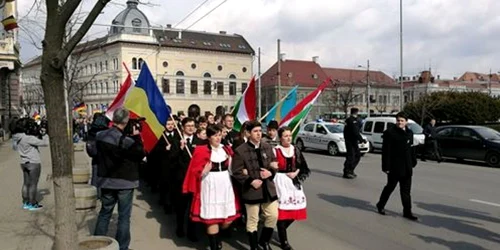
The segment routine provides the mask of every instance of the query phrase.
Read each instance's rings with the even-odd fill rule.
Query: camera
[[[129,119],[129,120],[126,127],[125,126],[124,133],[127,135],[133,135],[133,130],[134,126],[139,132],[142,132],[142,126],[141,122],[145,121],[147,119],[144,117],[140,117],[136,118],[133,118]]]
[[[45,135],[47,130],[48,130],[48,124],[46,120],[41,121],[39,125],[34,119],[28,118],[22,118],[16,121],[16,123],[14,133],[23,133],[41,138]]]

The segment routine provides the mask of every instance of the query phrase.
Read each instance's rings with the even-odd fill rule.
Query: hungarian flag
[[[2,23],[4,27],[4,30],[7,31],[14,30],[12,29],[18,28],[17,22],[14,16],[12,15],[2,20]]]
[[[232,112],[232,114],[235,119],[233,130],[240,131],[242,125],[245,121],[254,120],[256,119],[256,95],[255,80],[255,76],[251,79],[250,83],[246,89],[243,94],[237,102]]]
[[[125,63],[123,63],[123,65],[127,71],[128,75],[126,79],[122,85],[117,95],[105,113],[109,120],[112,120],[112,118],[114,111],[118,108],[123,107],[125,100],[125,98],[133,85],[134,85],[133,82],[131,74],[127,67]]]
[[[299,130],[300,125],[307,116],[311,109],[312,109],[313,105],[320,95],[324,90],[327,86],[331,78],[328,78],[315,90],[308,95],[295,106],[281,121],[279,125],[281,127],[287,126],[287,127],[291,128],[293,132],[292,136],[295,137]]]

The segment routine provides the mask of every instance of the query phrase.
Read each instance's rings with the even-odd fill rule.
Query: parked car
[[[391,126],[395,126],[396,121],[396,117],[367,117],[363,122],[361,129],[362,134],[366,136],[369,143],[372,151],[376,149],[381,151],[382,147],[382,138],[383,132]],[[409,118],[407,126],[411,129],[414,134],[413,146],[417,146],[425,143],[425,136],[423,133],[423,128],[419,125]]]
[[[455,158],[459,160],[465,160],[463,159],[486,162],[490,167],[500,167],[500,133],[497,131],[487,127],[481,126],[446,125],[437,128],[436,131],[437,135],[436,135],[443,157],[450,158]]]
[[[330,155],[337,155],[341,154],[346,153],[346,148],[343,133],[345,125],[340,123],[333,123],[329,122],[315,121],[306,124],[300,129],[295,141],[295,145],[302,151],[307,148],[323,150],[327,150]],[[369,143],[360,143],[359,146],[362,154],[363,154],[369,151]],[[362,136],[365,140],[366,140],[366,136]]]

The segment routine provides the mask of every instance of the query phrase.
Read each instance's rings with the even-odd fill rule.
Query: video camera
[[[124,133],[127,135],[133,135],[133,130],[134,126],[139,132],[142,132],[142,126],[141,122],[145,121],[147,119],[144,117],[139,117],[137,118],[129,119],[129,123],[128,121],[126,128],[125,126]]]
[[[48,123],[46,120],[42,120],[40,124],[36,124],[38,123],[33,119],[29,118],[22,118],[16,121],[16,129],[15,133],[18,132],[16,133],[24,132],[25,134],[35,136],[41,138],[47,133],[48,129]]]

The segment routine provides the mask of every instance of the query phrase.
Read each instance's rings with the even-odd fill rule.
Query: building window
[[[134,56],[134,58],[132,58],[132,68],[133,70],[137,70],[137,60]]]
[[[190,83],[191,94],[198,94],[198,82],[194,80],[193,79]]]
[[[212,91],[212,83],[210,79],[206,80],[204,80],[203,90],[205,95],[211,95]],[[204,78],[211,78],[211,75],[209,73],[205,73],[204,76]]]
[[[162,65],[163,65],[164,68],[168,67],[168,62],[166,61],[164,61]]]
[[[115,64],[115,68],[113,69],[118,70],[119,66],[118,67],[119,63],[118,58],[115,58],[116,63]]]
[[[142,21],[138,18],[136,18],[132,20],[132,26],[134,27],[133,30],[134,33],[141,33],[141,28],[140,28],[142,24]]]
[[[170,93],[170,84],[169,79],[167,79],[163,78],[162,81],[162,92],[168,94]]]
[[[107,70],[108,72],[108,62],[106,59],[105,64],[104,68],[106,72]]]
[[[100,62],[100,72],[103,72],[103,64],[104,63]]]
[[[241,86],[241,93],[245,93],[244,92],[246,89],[248,85],[247,83],[242,83]]]
[[[220,64],[217,69],[219,70],[217,71],[222,71],[223,69],[223,68]]]
[[[184,79],[176,79],[176,93],[179,94],[184,94],[185,92],[185,88]],[[184,75],[185,74],[181,71],[178,71],[176,74],[177,77],[183,77]]]
[[[197,65],[194,63],[192,63],[191,66],[192,69],[196,69]]]
[[[224,95],[224,83],[222,82],[217,82],[217,95]]]
[[[109,92],[109,87],[108,82],[105,82],[105,91],[107,95]]]
[[[139,58],[138,62],[138,66],[137,66],[139,70],[142,69],[142,66],[144,62],[142,58]]]
[[[229,82],[229,94],[233,96],[236,95],[236,84],[238,83],[234,82]]]
[[[243,67],[242,70],[243,73],[246,73],[247,72],[247,68],[245,67]]]

